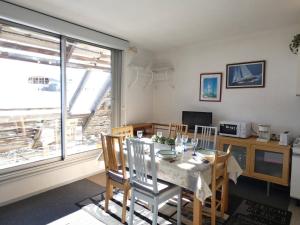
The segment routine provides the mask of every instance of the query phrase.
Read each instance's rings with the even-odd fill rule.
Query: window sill
[[[61,160],[52,162],[48,162],[23,169],[16,170],[9,172],[0,175],[0,184],[9,182],[14,181],[19,179],[23,179],[27,177],[32,176],[51,171],[70,166],[78,163],[83,162],[94,159],[97,160],[99,156],[99,149],[95,149],[97,150],[93,150],[86,152],[80,153],[68,156],[65,160]]]

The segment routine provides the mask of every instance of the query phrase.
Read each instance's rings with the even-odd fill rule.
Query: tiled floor
[[[291,199],[289,209],[292,213],[292,219],[290,225],[300,225],[300,207],[298,206],[296,206],[296,201]],[[101,174],[96,175],[89,178],[88,179],[93,182],[94,182],[102,186],[105,186],[105,173],[101,173]]]

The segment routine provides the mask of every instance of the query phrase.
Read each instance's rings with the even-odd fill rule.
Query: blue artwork
[[[251,62],[245,63],[231,64],[227,65],[227,78],[226,87],[229,88],[233,88],[254,87],[264,87],[265,83],[265,61],[259,61],[257,62]]]
[[[216,102],[221,101],[221,93],[222,77],[222,73],[207,73],[205,74],[200,74],[200,101],[212,101]]]
[[[216,98],[217,96],[218,89],[216,88],[218,88],[217,84],[218,82],[218,78],[214,77],[211,78],[207,77],[209,78],[204,78],[203,81],[203,97],[208,98]]]

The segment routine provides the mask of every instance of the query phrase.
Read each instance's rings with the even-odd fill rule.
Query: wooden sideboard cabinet
[[[152,123],[144,123],[140,124],[131,124],[132,127],[133,125],[134,134],[135,136],[138,130],[142,130],[143,132],[143,136],[147,137],[151,137],[153,135],[154,131],[154,127]]]
[[[226,150],[228,145],[232,144],[232,154],[236,159],[239,164],[244,171],[243,175],[261,180],[286,186],[290,185],[289,184],[290,164],[291,146],[282,146],[278,144],[279,143],[274,141],[266,142],[262,142],[256,141],[256,137],[246,138],[248,139],[226,137],[222,136],[218,136],[218,143],[219,149]]]

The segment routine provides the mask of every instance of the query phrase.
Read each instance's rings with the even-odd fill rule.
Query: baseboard
[[[28,198],[42,193],[59,187],[75,182],[95,175],[101,173],[105,171],[104,169],[99,169],[101,170],[95,171],[86,175],[82,176],[69,180],[63,182],[37,191],[21,196],[7,201],[3,202],[0,203],[0,207],[14,203]]]

